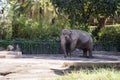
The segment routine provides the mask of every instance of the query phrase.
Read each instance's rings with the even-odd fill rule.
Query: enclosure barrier
[[[52,54],[63,53],[60,46],[60,41],[52,40],[0,40],[0,48],[1,46],[4,47],[6,49],[8,45],[13,45],[14,47],[18,44],[20,48],[24,55],[25,54]],[[98,41],[94,43],[94,50],[97,51],[120,51],[120,41]]]

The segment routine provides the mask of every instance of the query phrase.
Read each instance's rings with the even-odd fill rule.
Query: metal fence
[[[8,45],[11,45],[16,46],[18,44],[20,48],[24,55],[25,54],[50,54],[63,53],[60,46],[60,41],[50,40],[52,41],[48,40],[38,40],[36,41],[32,40],[34,41],[30,40],[22,40],[24,41],[16,40],[0,40],[0,46],[5,47],[3,48],[7,48]],[[100,42],[95,42],[94,45],[94,50],[99,51],[120,51],[120,41],[98,41]]]
[[[17,40],[18,41],[14,40],[0,40],[0,46],[5,47],[3,48],[7,48],[8,45],[12,45],[12,46],[16,47],[16,45],[20,45],[19,46],[21,50],[24,54],[44,54],[42,53],[46,54],[50,54],[61,53],[60,45],[59,41],[50,40],[52,41],[48,40],[41,40],[37,41],[39,40],[35,41],[29,40],[23,41],[25,40],[21,41]]]
[[[109,41],[103,40],[105,41],[98,41],[94,43],[94,50],[99,51],[118,51],[119,53],[120,49],[120,41],[115,40],[117,41]]]

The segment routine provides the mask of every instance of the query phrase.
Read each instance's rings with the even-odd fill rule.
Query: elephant
[[[69,54],[71,57],[71,52],[75,50],[77,48],[78,49],[82,49],[83,51],[83,56],[86,57],[92,58],[93,56],[92,57],[93,44],[93,40],[89,33],[85,31],[81,30],[75,30],[63,29],[61,32],[60,38],[61,42],[61,47],[64,53],[64,57],[67,57]],[[87,56],[87,50],[89,52],[89,56]]]

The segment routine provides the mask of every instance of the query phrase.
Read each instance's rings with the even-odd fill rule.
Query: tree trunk
[[[107,18],[102,17],[104,18],[98,18],[97,21],[98,19],[98,24],[96,29],[92,32],[93,36],[97,39],[99,38],[98,34],[105,25],[106,19]]]

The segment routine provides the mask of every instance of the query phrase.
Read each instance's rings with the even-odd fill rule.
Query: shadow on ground
[[[62,57],[65,55],[63,54],[32,54],[28,55],[30,54],[25,55],[24,54],[22,58],[28,58],[39,59],[43,59],[58,60],[65,60],[74,61],[72,60],[77,61],[96,61],[94,62],[99,61],[120,61],[120,52],[113,52],[99,51],[93,51],[93,58],[89,59],[90,58],[86,58],[82,56],[82,53],[72,53],[72,57],[68,57],[66,58]]]

